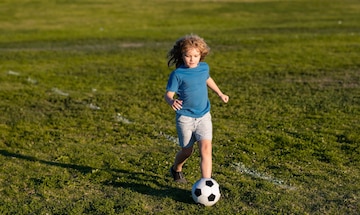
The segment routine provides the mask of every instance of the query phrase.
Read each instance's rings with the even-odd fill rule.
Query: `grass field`
[[[0,7],[0,214],[358,214],[360,206],[360,23],[360,2],[356,0],[239,0],[197,1],[135,0],[127,1],[105,0],[89,1],[2,0]],[[222,90],[230,96],[229,104],[224,104],[210,92],[214,130],[213,153],[213,176],[220,185],[222,196],[219,202],[210,208],[194,204],[190,192],[192,184],[200,177],[198,152],[194,154],[186,164],[184,171],[190,183],[183,185],[172,183],[168,171],[177,150],[174,114],[163,98],[168,76],[172,69],[167,67],[166,55],[176,39],[188,33],[195,33],[205,38],[211,48],[211,53],[206,60],[210,66],[212,76]]]

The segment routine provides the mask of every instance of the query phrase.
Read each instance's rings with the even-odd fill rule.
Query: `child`
[[[176,69],[170,74],[166,89],[165,100],[172,108],[176,113],[176,126],[181,149],[176,155],[174,163],[170,170],[171,174],[175,182],[185,183],[187,182],[182,172],[182,168],[188,157],[192,154],[194,142],[198,142],[201,159],[200,165],[202,178],[211,178],[212,174],[212,122],[210,112],[210,105],[207,87],[214,91],[220,97],[223,102],[227,103],[229,99],[228,95],[223,94],[209,74],[209,65],[203,61],[210,50],[203,38],[196,35],[191,34],[178,39],[168,54],[168,67],[175,65]]]

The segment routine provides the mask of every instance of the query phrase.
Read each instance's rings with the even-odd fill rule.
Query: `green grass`
[[[6,0],[0,3],[0,214],[256,214],[357,214],[360,207],[359,161],[360,145],[360,60],[360,3],[355,0],[332,1],[316,0],[273,1],[269,0],[225,1],[143,1],[139,0],[125,1],[34,1]],[[222,90],[230,96],[230,102],[224,105],[214,94],[210,94],[214,127],[213,162],[214,178],[220,183],[222,196],[219,202],[212,207],[204,207],[194,204],[190,192],[192,184],[200,177],[198,151],[186,163],[184,171],[190,183],[185,185],[173,184],[167,172],[179,147],[173,142],[176,136],[173,112],[163,99],[167,79],[171,69],[166,66],[166,55],[176,38],[189,33],[196,33],[205,38],[212,50],[207,59],[211,69],[211,74]]]

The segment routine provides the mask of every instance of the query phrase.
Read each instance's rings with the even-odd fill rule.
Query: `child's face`
[[[198,64],[201,58],[201,54],[199,50],[195,48],[190,48],[184,53],[183,54],[183,60],[185,64],[185,66],[189,68],[193,68],[197,67]]]

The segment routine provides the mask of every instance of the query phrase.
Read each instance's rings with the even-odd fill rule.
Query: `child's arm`
[[[214,91],[222,100],[223,102],[227,103],[229,99],[229,96],[226,95],[221,92],[221,91],[215,82],[211,77],[209,77],[206,82],[208,87]]]
[[[181,109],[182,107],[182,101],[177,99],[174,99],[175,93],[176,92],[167,91],[165,95],[165,100],[172,108],[172,109],[176,111]]]

